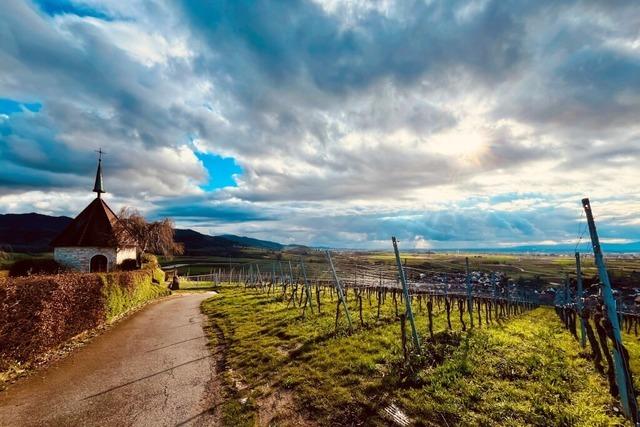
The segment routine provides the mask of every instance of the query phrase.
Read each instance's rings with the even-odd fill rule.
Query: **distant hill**
[[[11,251],[22,252],[45,252],[50,250],[49,244],[73,219],[65,216],[56,217],[34,213],[26,214],[0,214],[0,246],[10,246]]]
[[[248,237],[227,234],[218,236],[232,241],[236,243],[241,246],[250,247],[254,247],[267,249],[274,250],[281,250],[285,248],[285,245],[278,243],[270,241],[266,241]]]
[[[250,248],[266,250],[281,251],[285,246],[275,242],[265,241],[247,237],[232,235],[228,235],[212,236],[203,234],[190,229],[176,229],[175,240],[185,245],[185,255],[207,255],[228,256],[238,254],[244,249]]]
[[[0,246],[7,246],[14,252],[46,252],[51,250],[49,244],[73,219],[65,216],[57,217],[34,213],[26,214],[0,214]],[[190,229],[176,229],[175,240],[184,244],[186,255],[229,255],[241,252],[243,248],[254,248],[266,250],[282,250],[285,246],[279,243],[234,235],[212,236],[203,234]]]

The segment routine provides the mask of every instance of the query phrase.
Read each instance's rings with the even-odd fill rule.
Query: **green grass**
[[[180,280],[179,285],[181,290],[189,291],[200,290],[204,291],[205,290],[213,290],[217,289],[215,282],[211,281],[194,281]]]
[[[227,389],[227,399],[222,406],[223,417],[229,425],[252,425],[259,417],[262,424],[266,421],[262,409],[276,391],[289,394],[303,414],[323,425],[365,423],[369,425],[388,425],[379,410],[392,402],[421,425],[618,425],[624,421],[613,413],[614,403],[608,394],[606,380],[597,374],[573,338],[562,326],[551,309],[540,308],[487,328],[476,329],[468,333],[446,333],[446,318],[434,303],[436,340],[424,342],[423,357],[413,359],[409,366],[403,362],[398,324],[390,296],[383,306],[381,320],[376,319],[375,296],[371,308],[365,295],[363,306],[364,326],[360,326],[354,295],[349,293],[349,303],[356,330],[350,337],[347,333],[343,315],[339,334],[334,332],[335,301],[331,304],[329,294],[323,295],[323,315],[307,313],[306,319],[302,318],[300,308],[287,307],[280,297],[245,288],[222,286],[219,294],[204,302],[203,310],[212,321],[211,344],[223,346],[227,369],[223,376]],[[427,336],[425,308],[416,305],[418,326],[421,337]],[[280,408],[270,415],[284,424],[295,424],[285,408]],[[456,311],[452,318],[454,331],[461,330]]]
[[[23,260],[32,259],[53,259],[53,253],[36,253],[32,254],[13,252],[4,252],[0,251],[0,270],[5,269],[9,269],[15,262]]]

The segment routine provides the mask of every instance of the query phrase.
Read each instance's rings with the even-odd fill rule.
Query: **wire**
[[[582,220],[583,214],[584,216],[584,212],[581,208],[580,212],[581,212],[580,216],[578,220],[577,241],[575,246],[574,249],[574,253],[577,252],[579,246],[585,233],[586,233],[587,227],[588,226],[585,221],[585,223],[581,233],[580,228]]]

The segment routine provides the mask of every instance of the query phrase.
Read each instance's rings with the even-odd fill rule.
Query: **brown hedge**
[[[108,304],[105,288],[107,282],[118,285],[127,296],[136,282],[150,282],[152,273],[148,271],[105,274],[71,273],[43,276],[34,276],[0,279],[0,371],[7,369],[11,364],[29,362],[39,355],[65,342],[76,335],[99,326],[108,319]]]

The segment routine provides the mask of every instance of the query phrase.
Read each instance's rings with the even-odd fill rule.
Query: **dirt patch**
[[[258,425],[263,426],[279,425],[288,426],[316,426],[316,423],[305,418],[301,413],[297,407],[294,400],[293,392],[286,390],[282,390],[276,389],[267,395],[257,399],[256,403],[258,416]]]

